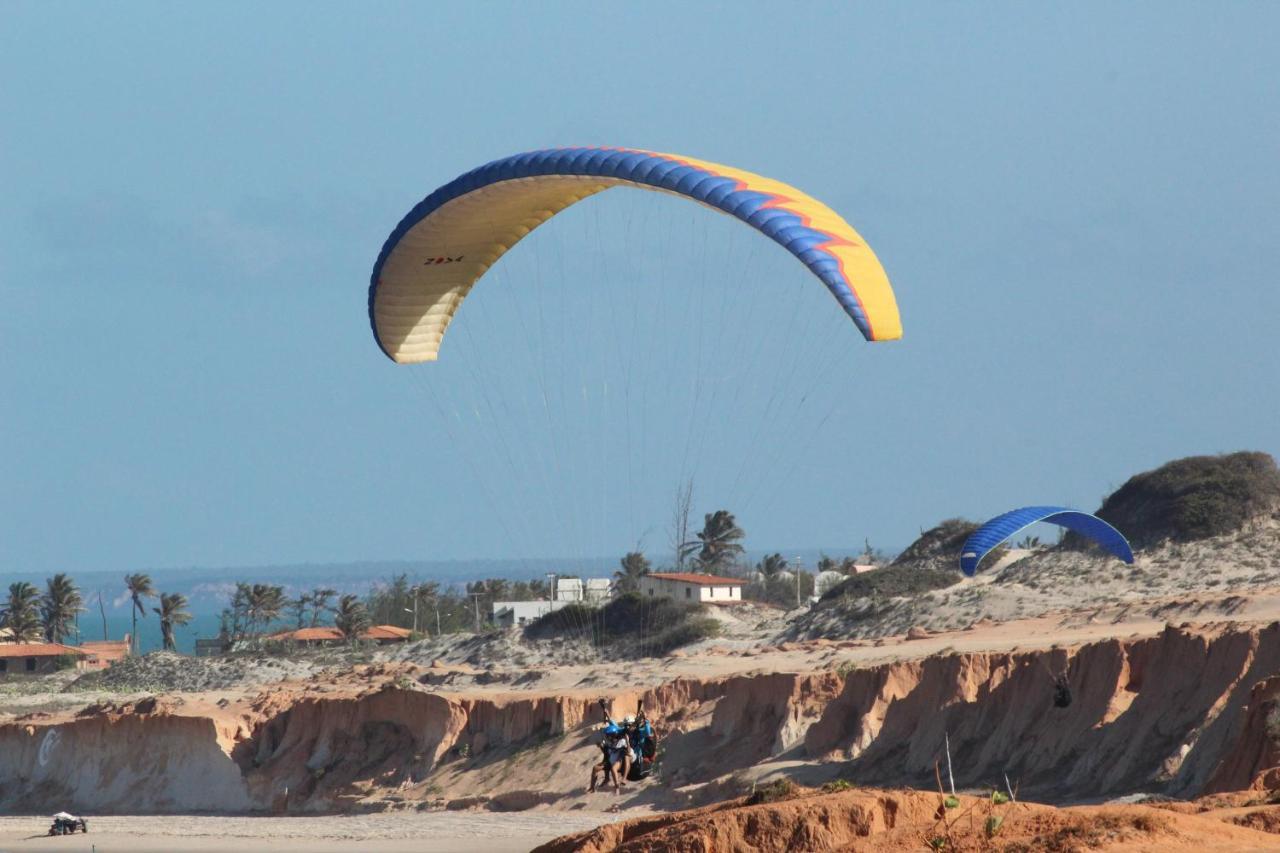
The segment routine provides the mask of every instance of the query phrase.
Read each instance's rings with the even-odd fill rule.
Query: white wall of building
[[[572,602],[566,601],[558,601],[536,600],[534,601],[494,602],[493,607],[493,623],[501,627],[521,626],[548,613],[562,608]]]
[[[647,575],[640,578],[639,588],[641,596],[650,597],[665,596],[676,600],[700,603],[724,603],[741,601],[741,584],[702,584]]]

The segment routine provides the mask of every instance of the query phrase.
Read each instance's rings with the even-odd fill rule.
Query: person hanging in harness
[[[1067,674],[1063,673],[1056,676],[1054,680],[1053,705],[1058,708],[1064,708],[1068,707],[1072,704],[1073,698]]]
[[[643,699],[637,703],[637,714],[624,717],[624,726],[627,730],[633,755],[628,780],[639,781],[647,777],[652,771],[656,758],[656,734],[643,709]]]
[[[599,745],[602,752],[601,761],[593,765],[588,793],[594,793],[602,773],[607,784],[612,779],[615,794],[620,793],[621,787],[625,785],[626,771],[623,765],[628,763],[628,757],[630,750],[628,733],[620,726],[609,719],[604,728],[603,737]]]

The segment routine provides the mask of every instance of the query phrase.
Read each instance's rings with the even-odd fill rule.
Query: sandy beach
[[[83,853],[161,853],[246,853],[250,851],[307,851],[311,853],[345,853],[352,850],[367,853],[441,853],[482,849],[490,853],[517,853],[561,835],[643,813],[632,809],[616,813],[549,813],[440,812],[338,816],[286,817],[200,816],[166,815],[89,817],[91,834],[57,837],[45,836],[50,820],[43,816],[0,816],[0,853],[38,850]]]

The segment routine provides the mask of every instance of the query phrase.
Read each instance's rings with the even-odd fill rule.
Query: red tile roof
[[[394,626],[386,625],[381,625],[377,626],[373,626],[362,634],[362,638],[367,639],[389,640],[394,639],[408,639],[412,632],[411,630]]]
[[[69,654],[82,656],[87,653],[78,648],[57,643],[13,643],[5,642],[0,644],[0,658],[37,657],[59,656]]]
[[[292,640],[302,642],[340,640],[344,638],[342,634],[336,627],[314,627],[282,632],[270,635],[268,639],[277,640]]]
[[[723,577],[710,575],[689,573],[649,573],[649,577],[660,579],[700,585],[712,585],[716,586],[731,585],[741,586],[745,583],[742,579]]]
[[[268,639],[277,640],[290,640],[300,642],[310,642],[339,641],[343,639],[342,633],[335,627],[324,627],[304,628],[270,635]],[[361,634],[361,639],[374,640],[390,640],[407,639],[412,632],[408,629],[387,625],[380,625],[371,627]]]

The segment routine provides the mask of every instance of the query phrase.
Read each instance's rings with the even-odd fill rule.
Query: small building
[[[229,641],[223,637],[216,637],[212,638],[196,638],[194,645],[194,655],[197,657],[208,657],[221,655],[225,651]]]
[[[551,612],[558,610],[573,602],[566,600],[549,601],[545,600],[494,602],[491,620],[498,627],[507,628],[524,625]]]
[[[83,661],[83,669],[105,669],[118,661],[128,657],[130,650],[130,635],[126,634],[123,640],[117,641],[83,641],[79,648],[87,654]]]
[[[318,626],[286,631],[270,635],[266,639],[276,641],[287,641],[307,645],[328,645],[342,643],[345,639],[338,627],[328,626]],[[409,629],[388,625],[376,625],[367,629],[358,636],[360,640],[376,642],[380,645],[408,641],[412,633]]]
[[[19,674],[30,674],[34,675],[50,673],[59,670],[59,661],[70,659],[76,668],[80,668],[87,654],[80,649],[58,643],[9,643],[0,643],[0,675]]]
[[[561,602],[571,602],[583,600],[583,583],[581,578],[574,577],[570,578],[555,578],[554,600]]]
[[[590,604],[604,604],[612,597],[613,583],[610,578],[587,578],[584,585],[584,600]]]
[[[664,596],[678,600],[702,603],[721,604],[740,603],[742,599],[742,588],[744,583],[741,579],[691,573],[650,573],[639,578],[640,595],[648,597]]]
[[[407,642],[413,633],[410,629],[389,625],[372,626],[360,635],[362,640],[376,641],[379,645],[386,645],[401,642]]]

